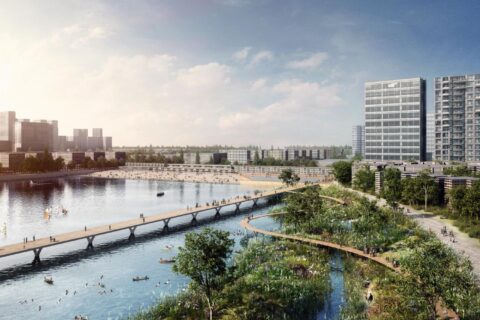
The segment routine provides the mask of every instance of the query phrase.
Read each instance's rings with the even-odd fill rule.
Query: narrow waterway
[[[92,319],[121,319],[152,305],[162,297],[180,292],[188,283],[188,279],[172,272],[170,264],[159,263],[160,258],[169,259],[177,254],[179,246],[183,245],[185,232],[198,230],[206,225],[231,232],[235,242],[235,250],[240,249],[240,241],[245,235],[238,222],[250,211],[245,211],[239,215],[234,215],[218,220],[212,220],[185,230],[179,227],[189,222],[189,218],[179,219],[172,224],[173,231],[165,234],[161,230],[162,224],[139,228],[136,238],[132,241],[127,240],[128,231],[99,237],[94,250],[85,251],[86,243],[81,241],[46,249],[42,254],[42,265],[31,266],[32,253],[28,253],[0,259],[0,319],[73,319],[75,315],[85,315]],[[20,241],[24,236],[34,234],[38,237],[77,229],[84,225],[95,226],[137,217],[139,213],[154,214],[203,203],[253,192],[253,188],[244,186],[142,181],[107,180],[87,178],[73,178],[53,181],[48,185],[35,189],[21,183],[0,185],[0,222],[7,224],[7,234],[0,238],[0,243],[5,244]],[[58,207],[68,208],[68,215],[54,215],[48,220],[44,219],[44,210],[49,207],[53,211]],[[267,220],[257,222],[259,227],[278,229],[277,223]],[[54,286],[44,283],[44,276],[53,276]],[[148,280],[135,282],[131,280],[136,276],[149,276]],[[336,290],[344,290],[335,286],[330,300],[337,301]],[[157,198],[155,193],[160,190],[165,192],[165,197]],[[266,213],[269,208],[257,209],[254,214]],[[338,308],[332,305],[331,309],[338,312]],[[213,211],[203,217],[213,216]],[[333,311],[331,319],[336,319]]]

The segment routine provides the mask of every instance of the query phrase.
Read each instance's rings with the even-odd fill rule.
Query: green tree
[[[423,196],[424,200],[424,210],[426,211],[429,202],[435,204],[438,200],[439,189],[437,184],[434,179],[430,176],[429,171],[424,170],[415,178],[418,184]]]
[[[420,245],[416,245],[412,250],[411,254],[405,257],[401,262],[402,268],[405,272],[406,284],[412,290],[417,291],[415,295],[423,297],[427,306],[429,317],[428,319],[436,319],[436,305],[440,298],[444,301],[447,306],[455,310],[464,310],[475,300],[467,301],[476,295],[471,290],[475,287],[471,264],[467,258],[458,256],[454,252],[451,248],[445,246],[438,239],[433,239]]]
[[[204,295],[209,309],[209,318],[213,319],[213,312],[215,305],[215,293],[222,289],[227,271],[227,260],[231,254],[234,242],[226,231],[214,230],[210,228],[206,228],[198,233],[191,232],[186,234],[184,247],[180,247],[178,255],[173,267],[174,271],[188,276],[192,279],[193,285],[199,289]]]
[[[464,199],[462,212],[466,215],[473,219],[478,219],[480,215],[480,183],[476,180],[471,187],[467,189]]]
[[[451,189],[449,190],[448,195],[448,203],[454,214],[458,215],[462,215],[464,213],[465,203],[467,193],[467,189],[466,186],[460,185],[459,186],[455,186]]]
[[[287,224],[293,224],[297,230],[299,224],[306,222],[313,218],[314,216],[323,212],[323,199],[319,195],[319,187],[315,187],[311,186],[306,188],[304,192],[296,192],[290,193],[287,197],[285,201],[286,202],[284,219]]]
[[[396,168],[385,168],[383,175],[383,186],[381,191],[381,195],[392,208],[396,208],[398,206],[398,202],[401,198],[402,194],[401,171]]]
[[[300,180],[299,176],[295,173],[294,173],[292,169],[288,168],[283,170],[282,171],[278,177],[282,182],[288,186],[292,186],[299,182]]]
[[[255,150],[253,164],[256,165],[261,165],[261,162],[258,150]]]
[[[375,172],[371,170],[368,166],[365,167],[357,171],[354,177],[353,182],[353,187],[360,190],[364,192],[369,192],[374,191],[375,187]]]
[[[338,161],[332,164],[332,166],[334,175],[337,181],[343,185],[349,186],[351,184],[352,176],[352,162],[348,161]]]
[[[197,151],[195,155],[195,164],[200,164],[200,155],[198,151]]]
[[[410,205],[416,204],[418,199],[418,192],[419,192],[416,180],[410,177],[408,177],[402,180],[402,200],[404,203],[408,203]]]

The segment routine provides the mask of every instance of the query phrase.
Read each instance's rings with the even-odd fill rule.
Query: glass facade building
[[[365,127],[361,125],[356,125],[352,127],[352,155],[356,156],[360,156],[364,157],[365,134]]]
[[[420,78],[405,79],[370,82],[365,83],[365,159],[389,161],[400,160],[411,160],[424,161],[426,157],[426,81]]]
[[[435,158],[438,160],[449,161],[480,161],[480,74],[473,74],[471,75],[451,76],[439,77],[435,78]]]

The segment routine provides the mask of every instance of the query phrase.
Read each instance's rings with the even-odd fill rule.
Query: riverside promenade
[[[219,216],[222,209],[226,207],[231,207],[235,208],[235,212],[239,212],[241,204],[251,202],[253,208],[257,207],[257,202],[261,199],[268,199],[280,196],[288,192],[305,188],[304,184],[291,187],[276,189],[258,194],[253,196],[238,196],[235,198],[209,205],[200,206],[193,208],[182,209],[160,214],[148,216],[141,215],[139,218],[132,219],[112,224],[93,227],[85,226],[81,226],[81,230],[53,235],[46,238],[38,238],[34,241],[13,244],[0,247],[0,258],[30,251],[34,252],[33,264],[39,263],[41,250],[45,248],[83,239],[87,239],[87,249],[93,248],[93,241],[98,236],[124,230],[129,230],[129,238],[135,237],[135,230],[140,226],[161,222],[163,222],[163,228],[168,230],[169,222],[173,219],[186,216],[192,216],[192,224],[196,221],[198,214],[211,210],[215,212],[215,216]]]

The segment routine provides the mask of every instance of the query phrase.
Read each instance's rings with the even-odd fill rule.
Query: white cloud
[[[245,61],[247,58],[251,49],[251,47],[245,47],[240,50],[234,53],[232,57],[234,60],[239,61]]]
[[[329,56],[326,52],[318,52],[304,59],[291,61],[292,62],[287,63],[286,67],[291,69],[308,70],[312,70],[316,69],[327,60]]]
[[[265,50],[263,50],[257,53],[253,56],[250,64],[251,66],[256,65],[264,61],[269,61],[273,60],[273,54],[271,51]]]
[[[254,90],[258,90],[264,88],[267,82],[267,79],[265,78],[260,78],[256,80],[252,83],[252,84],[251,88]]]

